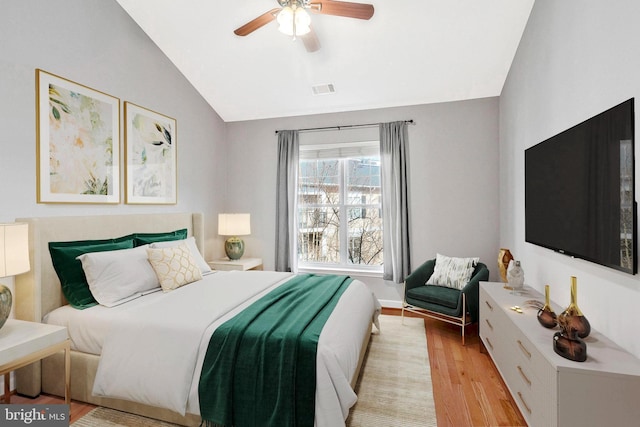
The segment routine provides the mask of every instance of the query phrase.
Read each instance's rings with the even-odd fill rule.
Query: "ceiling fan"
[[[368,20],[373,16],[374,8],[372,4],[367,4],[330,0],[277,0],[280,6],[266,12],[236,29],[234,33],[239,36],[245,36],[249,34],[274,20],[278,21],[280,31],[294,38],[301,38],[307,51],[313,52],[320,48],[319,40],[311,27],[311,19],[307,11],[317,14],[331,15]]]

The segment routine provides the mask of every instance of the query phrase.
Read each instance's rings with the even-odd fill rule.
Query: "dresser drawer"
[[[542,387],[547,388],[551,386],[552,378],[555,374],[555,369],[545,358],[536,346],[523,334],[515,333],[511,343],[512,351],[518,356],[516,363],[526,370],[527,373],[539,380]],[[552,341],[549,339],[549,346],[552,346]]]
[[[492,335],[496,335],[500,336],[512,327],[507,320],[504,311],[497,303],[490,298],[484,289],[480,289],[480,305],[479,309],[480,313],[480,319],[479,324],[480,334]]]
[[[550,381],[548,376],[553,375],[553,369],[546,361],[540,352],[522,332],[518,326],[521,321],[530,321],[531,309],[527,308],[522,315],[510,309],[514,305],[518,305],[511,294],[506,294],[506,298],[497,301],[491,296],[491,292],[481,287],[480,292],[480,318],[479,323],[480,335],[514,400],[529,425],[534,426],[549,426],[550,415],[553,402],[549,389]],[[504,296],[503,289],[493,288],[499,295]]]
[[[479,333],[482,340],[496,366],[503,376],[504,364],[509,363],[509,346],[512,341],[512,335],[511,331],[513,328],[501,307],[488,297],[485,291],[481,289],[480,294],[480,306]]]
[[[537,392],[535,392],[519,385],[515,385],[510,390],[515,401],[525,419],[530,426],[547,426],[554,425],[549,421],[551,418],[551,408],[540,401]]]
[[[549,425],[545,421],[550,419],[553,401],[553,395],[547,384],[530,369],[531,366],[521,357],[515,357],[508,366],[508,372],[505,373],[505,380],[509,385],[510,390],[522,413],[528,421],[530,425]]]

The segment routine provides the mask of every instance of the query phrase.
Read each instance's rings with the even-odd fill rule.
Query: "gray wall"
[[[67,215],[79,215],[198,211],[206,214],[209,248],[217,248],[214,220],[224,200],[225,193],[223,183],[226,176],[225,164],[224,123],[166,57],[114,0],[3,0],[0,17],[0,121],[2,128],[0,135],[0,222],[12,222],[16,217]],[[129,205],[36,204],[36,161],[35,71],[36,67],[119,98],[121,102],[121,138],[123,138],[123,102],[129,101],[177,119],[178,173],[178,204],[165,206]],[[124,164],[121,157],[121,183],[123,183]],[[124,188],[121,184],[122,200]]]
[[[576,0],[537,0],[535,4],[500,99],[500,244],[511,249],[515,256],[522,261],[527,283],[541,290],[546,283],[551,285],[551,298],[564,307],[569,303],[570,275],[578,277],[578,304],[595,329],[599,330],[636,355],[640,357],[640,344],[635,316],[640,300],[640,278],[566,256],[524,242],[524,150],[576,124],[629,98],[640,96],[640,27],[636,24],[640,13],[640,3],[635,0],[621,0],[614,2],[603,0],[582,1]],[[640,109],[636,102],[636,125]],[[640,145],[636,138],[636,154]],[[636,189],[639,175],[636,171]]]
[[[410,188],[410,212],[412,224],[412,264],[414,268],[429,258],[434,258],[437,252],[453,256],[478,256],[489,266],[493,278],[498,279],[495,263],[498,250],[498,194],[499,182],[498,159],[498,98],[485,98],[476,100],[344,113],[227,123],[228,209],[233,212],[250,212],[252,216],[252,235],[245,239],[248,254],[263,257],[267,269],[274,269],[277,136],[274,130],[383,122],[411,119],[415,120],[415,125],[409,126]],[[375,292],[385,305],[398,306],[401,299],[401,287],[392,283],[368,277],[361,277]]]
[[[0,221],[13,221],[15,217],[189,211],[200,211],[206,214],[206,257],[222,257],[222,239],[217,236],[217,212],[251,212],[253,234],[247,237],[247,254],[265,258],[265,268],[274,268],[274,257],[276,129],[284,129],[414,119],[417,124],[409,127],[410,151],[412,238],[413,266],[440,253],[459,256],[479,256],[492,268],[498,247],[498,98],[388,109],[225,124],[146,35],[114,1],[96,0],[5,0],[0,18],[0,112],[3,128],[0,138],[0,198],[4,201]],[[176,118],[178,123],[178,204],[174,206],[36,204],[35,138],[35,71],[36,67],[114,96]],[[377,279],[365,278],[382,300],[398,304],[401,298],[399,286]]]

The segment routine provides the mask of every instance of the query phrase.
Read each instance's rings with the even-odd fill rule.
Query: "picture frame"
[[[104,203],[115,204],[120,203],[120,99],[40,69],[36,69],[36,192],[37,203]]]
[[[125,101],[124,105],[125,113],[125,204],[177,204],[177,123],[176,119],[129,102]]]

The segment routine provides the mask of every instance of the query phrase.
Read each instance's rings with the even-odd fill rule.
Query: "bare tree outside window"
[[[633,149],[631,140],[620,140],[620,212],[621,216],[620,227],[620,265],[625,268],[633,268],[634,251],[633,244],[633,229],[634,225],[633,216],[633,185],[632,181],[633,177]]]
[[[316,264],[354,266],[381,266],[383,262],[383,245],[380,184],[380,160],[376,155],[356,158],[299,160],[298,213],[298,259],[301,264]]]

